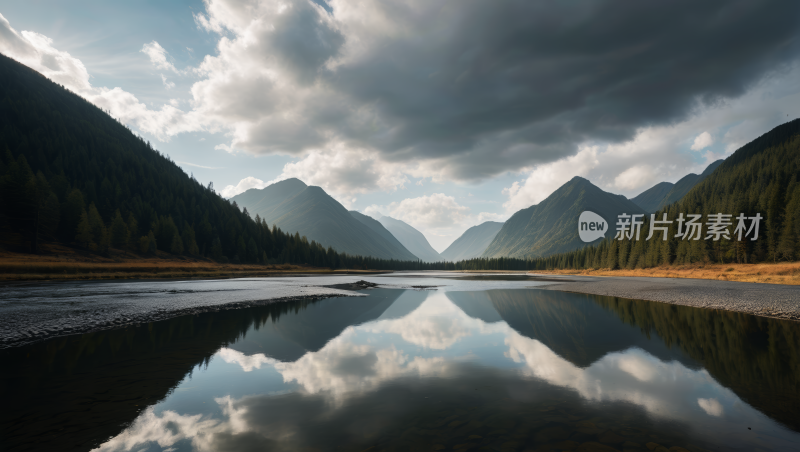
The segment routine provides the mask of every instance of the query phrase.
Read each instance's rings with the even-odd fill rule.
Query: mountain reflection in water
[[[367,298],[341,298],[281,304],[173,319],[133,328],[59,339],[1,352],[3,400],[8,400],[2,418],[3,445],[16,450],[100,450],[104,451],[185,450],[470,450],[648,450],[646,443],[697,450],[789,450],[800,442],[800,332],[796,323],[648,302],[529,289],[500,289],[475,292],[372,289]]]

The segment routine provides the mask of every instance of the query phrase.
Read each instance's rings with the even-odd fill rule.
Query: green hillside
[[[445,260],[429,243],[422,233],[405,222],[386,216],[382,216],[377,220],[411,252],[424,262],[437,262]]]
[[[588,210],[597,214],[604,218],[613,231],[618,214],[645,214],[644,210],[623,196],[605,192],[582,177],[574,177],[539,204],[516,212],[502,227],[483,254],[484,258],[508,257],[515,258],[535,258],[573,250],[587,246],[579,239],[577,222],[581,213]]]
[[[690,190],[714,171],[724,160],[720,159],[712,163],[699,175],[692,173],[688,174],[675,183],[666,182],[662,182],[641,193],[630,200],[649,213],[655,212],[668,205],[678,201]]]
[[[746,239],[739,241],[732,235],[732,240],[708,241],[673,241],[676,262],[715,261],[738,261],[742,262],[793,260],[798,259],[800,230],[800,149],[800,118],[777,127],[739,149],[729,157],[710,175],[692,189],[677,203],[665,209],[673,219],[680,212],[703,214],[703,218],[712,213],[730,213],[735,216],[743,212],[749,217],[759,213],[762,218],[758,241]]]
[[[718,168],[723,161],[724,160],[717,160],[711,164],[699,175],[692,173],[685,176],[675,183],[671,189],[664,197],[658,205],[656,209],[647,212],[654,212],[681,200],[691,189],[704,180]]]
[[[21,252],[39,252],[41,242],[55,242],[100,254],[108,254],[111,248],[152,256],[157,250],[175,255],[204,256],[219,261],[258,263],[293,263],[337,267],[385,267],[393,264],[345,256],[301,237],[294,228],[286,233],[257,217],[253,218],[217,194],[211,185],[205,187],[145,141],[97,107],[20,63],[0,54],[0,247]],[[407,259],[416,260],[407,252]]]
[[[257,215],[267,223],[276,225],[283,230],[298,231],[300,235],[343,253],[383,259],[392,259],[406,261],[418,260],[416,256],[397,242],[388,240],[369,226],[358,220],[343,206],[319,187],[308,186],[297,179],[288,179],[271,185],[263,189],[252,189],[230,199],[252,214]]]
[[[679,201],[656,213],[657,217],[666,212],[669,219],[675,219],[680,214],[701,214],[705,224],[710,213],[732,214],[732,225],[728,227],[729,239],[711,240],[683,240],[675,237],[677,225],[673,222],[668,231],[668,240],[630,241],[604,240],[599,245],[528,261],[502,262],[508,269],[646,268],[666,264],[686,264],[700,262],[731,262],[744,263],[794,261],[800,258],[800,134],[800,118],[777,127],[742,147],[729,157],[701,182],[695,186]],[[737,222],[734,217],[742,213],[747,217],[762,216],[757,240],[743,234],[741,240],[734,232]],[[475,262],[470,265],[478,267],[499,264],[487,262]],[[700,236],[706,238],[708,230],[704,224]]]
[[[486,249],[503,226],[500,222],[487,221],[479,225],[471,227],[466,231],[445,250],[441,254],[444,259],[455,262],[457,261],[471,259],[481,256]]]

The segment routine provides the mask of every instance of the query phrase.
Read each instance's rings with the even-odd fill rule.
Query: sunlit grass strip
[[[615,270],[603,269],[573,270],[537,270],[530,273],[573,275],[604,276],[664,277],[735,281],[761,283],[796,285],[800,285],[800,262],[789,262],[785,263],[735,264],[705,264],[671,265],[655,267],[644,269],[619,269]]]

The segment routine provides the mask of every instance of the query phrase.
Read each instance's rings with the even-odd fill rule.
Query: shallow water
[[[398,272],[386,276],[366,275],[295,276],[207,280],[161,281],[91,281],[7,284],[0,287],[0,349],[23,345],[51,337],[109,329],[166,319],[180,315],[207,312],[238,306],[265,304],[279,299],[360,294],[331,286],[352,283],[364,278],[387,287],[408,288],[433,285],[456,290],[482,290],[500,287],[531,287],[542,284],[537,278],[520,275],[501,275],[477,276],[439,272],[414,273],[410,272]],[[514,281],[503,281],[509,277]]]
[[[523,281],[437,282],[429,278],[380,278],[396,286],[441,285],[429,290],[383,288],[360,291],[364,296],[284,303],[188,316],[120,329],[60,338],[0,352],[4,408],[0,424],[2,450],[184,451],[313,450],[649,450],[679,446],[688,450],[798,450],[800,440],[800,329],[797,324],[739,314],[647,302],[540,290]]]

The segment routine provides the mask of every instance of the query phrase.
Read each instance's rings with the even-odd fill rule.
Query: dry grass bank
[[[140,256],[129,252],[114,250],[106,257],[59,245],[43,245],[40,254],[18,253],[0,250],[0,281],[78,280],[151,279],[221,278],[267,276],[291,273],[323,274],[344,273],[339,271],[334,272],[327,268],[318,268],[286,264],[280,265],[223,264],[201,258],[178,257],[164,253],[159,253],[155,256]]]
[[[776,284],[800,285],[800,262],[791,262],[789,263],[733,264],[698,264],[656,267],[656,268],[628,270],[610,270],[606,269],[592,270],[568,270],[536,271],[531,273],[570,275],[611,276],[656,277],[704,279]]]

